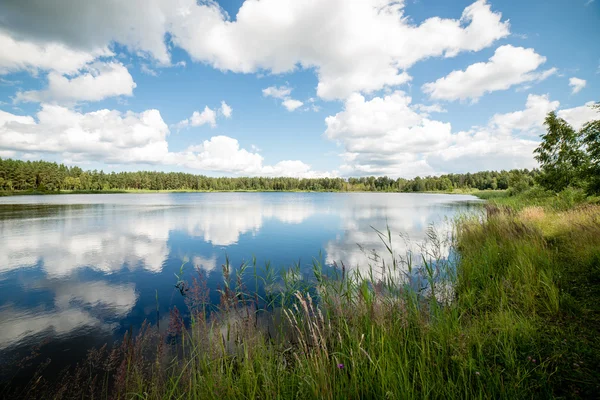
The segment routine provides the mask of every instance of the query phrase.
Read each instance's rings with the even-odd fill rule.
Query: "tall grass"
[[[552,207],[511,208],[489,205],[486,215],[460,219],[455,228],[451,246],[460,256],[448,259],[439,250],[442,240],[432,232],[422,260],[414,260],[411,254],[399,256],[394,250],[395,235],[377,231],[389,254],[372,258],[368,269],[349,269],[342,263],[330,273],[315,260],[310,285],[302,278],[299,264],[277,279],[269,265],[259,272],[255,262],[233,269],[228,260],[224,266],[220,305],[216,311],[208,306],[209,289],[201,272],[185,285],[178,275],[178,285],[190,310],[185,315],[173,308],[168,331],[162,336],[155,327],[145,325],[136,337],[128,336],[119,347],[91,353],[88,360],[53,387],[39,381],[28,388],[27,396],[116,398],[249,399],[319,399],[508,398],[595,397],[600,391],[598,379],[600,346],[598,342],[600,292],[600,207],[591,205],[566,211],[557,211]],[[254,289],[244,284],[249,276],[255,280]],[[258,286],[265,287],[265,295],[259,295]]]

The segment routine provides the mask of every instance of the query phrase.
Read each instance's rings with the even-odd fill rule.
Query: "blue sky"
[[[0,5],[0,73],[0,157],[57,161],[92,169],[185,171],[215,176],[280,175],[304,177],[378,175],[409,177],[454,172],[535,167],[531,152],[536,147],[545,113],[554,111],[577,127],[598,116],[589,106],[600,92],[600,2],[584,0],[476,1],[412,0],[398,1],[286,0],[207,1],[183,0],[135,0],[130,2],[58,0],[42,3],[32,0],[7,0]]]

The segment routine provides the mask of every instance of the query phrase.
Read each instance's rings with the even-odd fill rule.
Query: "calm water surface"
[[[222,280],[221,266],[227,255],[234,266],[255,256],[259,265],[269,261],[276,269],[285,269],[298,261],[308,276],[314,258],[327,265],[342,261],[348,266],[355,267],[366,264],[367,257],[358,245],[384,253],[384,248],[371,227],[404,234],[414,243],[422,241],[430,223],[444,230],[448,219],[476,208],[477,200],[471,196],[427,194],[335,193],[179,193],[175,194],[138,194],[30,196],[0,198],[0,363],[5,366],[29,353],[33,347],[39,347],[40,359],[50,358],[57,367],[80,357],[89,348],[117,339],[131,327],[137,327],[146,319],[156,323],[156,293],[163,316],[174,305],[185,309],[181,294],[174,288],[181,265],[186,262],[184,270],[191,275],[194,266],[206,271],[213,301],[218,301],[216,290]],[[407,243],[398,237],[395,241],[396,252],[406,251]]]

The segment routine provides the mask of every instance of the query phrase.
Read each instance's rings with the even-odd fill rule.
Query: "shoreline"
[[[393,194],[435,194],[458,195],[472,195],[484,199],[503,197],[507,196],[507,190],[500,189],[496,190],[451,191],[413,191],[407,192],[385,191],[369,191],[315,190],[201,190],[171,189],[160,190],[126,189],[117,189],[113,190],[64,190],[52,192],[46,191],[0,191],[0,197],[31,196],[65,195],[80,194],[147,194],[190,193],[370,193]]]

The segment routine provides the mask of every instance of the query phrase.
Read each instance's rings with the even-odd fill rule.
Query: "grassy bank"
[[[96,351],[77,369],[53,384],[34,379],[25,394],[33,399],[51,393],[52,397],[233,399],[238,398],[254,399],[297,398],[317,399],[506,398],[596,398],[600,392],[600,342],[597,338],[600,331],[600,207],[589,200],[567,204],[571,194],[534,199],[531,193],[524,196],[503,196],[489,201],[486,218],[475,217],[458,220],[452,244],[461,257],[450,260],[440,257],[441,239],[431,233],[429,251],[422,268],[416,270],[409,256],[393,253],[394,242],[401,239],[386,232],[378,233],[391,252],[368,268],[350,271],[341,264],[333,274],[324,274],[320,264],[314,264],[314,282],[307,286],[294,269],[278,281],[267,272],[254,276],[275,289],[263,297],[241,283],[240,275],[252,273],[251,265],[235,269],[225,266],[219,310],[207,308],[208,290],[201,272],[187,283],[177,282],[189,308],[186,313],[171,309],[169,329],[148,326],[113,349]],[[418,287],[407,285],[408,278],[420,277]]]

